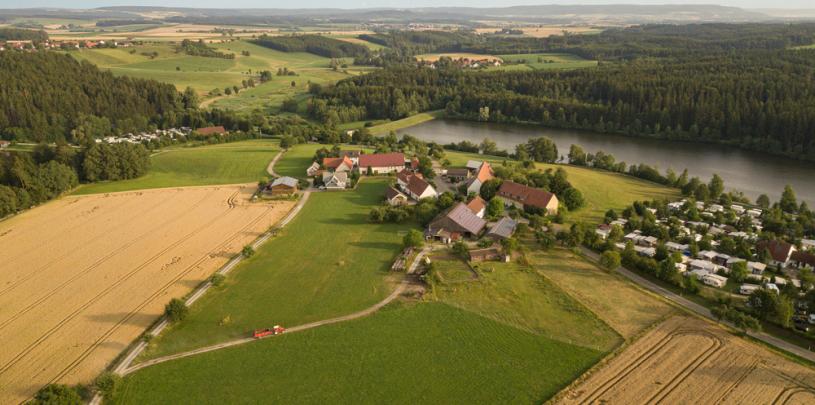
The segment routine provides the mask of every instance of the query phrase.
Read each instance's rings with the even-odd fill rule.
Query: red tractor
[[[253,334],[254,338],[258,339],[270,336],[277,335],[281,334],[285,332],[285,328],[278,325],[276,325],[272,328],[267,328],[255,330]]]

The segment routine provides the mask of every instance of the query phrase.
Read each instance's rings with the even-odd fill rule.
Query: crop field
[[[490,67],[490,69],[495,70],[499,69],[504,70],[517,70],[521,69],[534,70],[559,69],[573,69],[597,66],[597,61],[585,59],[575,55],[559,53],[540,53],[536,54],[523,54],[499,55],[499,58],[503,60],[506,64],[499,67]]]
[[[481,403],[540,403],[551,397],[599,359],[602,353],[538,336],[440,303],[392,304],[370,317],[276,337],[149,367],[127,376],[114,404],[173,403],[297,403],[316,404],[349,402],[403,404],[428,403],[462,404]]]
[[[628,206],[635,201],[658,199],[678,199],[680,194],[678,190],[622,174],[582,167],[539,163],[535,166],[543,170],[562,168],[567,172],[568,180],[583,194],[586,205],[574,212],[568,212],[565,218],[569,221],[583,221],[597,223],[601,222],[607,209],[621,210]],[[446,151],[446,156],[453,166],[464,166],[469,159],[486,160],[499,164],[503,159],[498,157],[492,158],[482,155],[450,151]]]
[[[252,78],[257,87],[242,89],[239,93],[228,96],[224,95],[204,100],[203,106],[237,110],[251,110],[258,108],[278,107],[287,97],[298,97],[307,93],[309,83],[326,84],[369,71],[370,68],[353,66],[335,71],[329,68],[330,59],[307,53],[286,53],[259,46],[242,40],[227,41],[215,39],[207,45],[226,53],[235,53],[235,59],[228,59],[194,56],[176,52],[175,45],[167,43],[151,43],[130,48],[102,49],[84,49],[68,52],[79,60],[86,60],[115,74],[160,81],[173,84],[179,90],[191,87],[204,97],[212,90],[241,85],[243,81]],[[271,81],[259,83],[258,73],[263,70],[269,70],[275,73],[283,66],[295,72],[297,76],[274,76]]]
[[[541,38],[552,36],[562,36],[565,30],[571,34],[592,34],[601,32],[601,29],[587,26],[540,26],[536,27],[516,27],[523,31],[523,35],[532,37]],[[490,33],[494,33],[502,28],[500,27],[490,27],[486,28],[478,28],[474,30],[479,34]]]
[[[244,337],[254,329],[278,324],[290,326],[347,314],[369,307],[385,298],[394,288],[388,277],[391,264],[401,249],[402,236],[410,224],[373,224],[366,221],[370,207],[380,204],[387,183],[382,179],[365,179],[352,192],[314,192],[297,217],[274,238],[263,245],[255,255],[235,269],[223,287],[210,291],[191,308],[189,317],[152,341],[146,356],[153,357],[186,350],[239,337]]]
[[[418,60],[429,62],[434,62],[438,61],[441,57],[448,57],[455,60],[461,59],[480,60],[497,60],[501,61],[502,59],[498,56],[486,54],[464,53],[457,53],[437,53],[425,54],[414,56]]]
[[[516,263],[482,262],[474,265],[478,273],[478,280],[467,283],[443,283],[434,287],[433,294],[440,301],[515,327],[550,338],[600,351],[609,351],[621,342],[619,335],[586,308],[553,283],[541,276]]]
[[[76,194],[91,194],[143,189],[223,184],[255,183],[262,179],[267,178],[266,167],[278,152],[278,142],[271,140],[250,140],[244,141],[206,146],[169,148],[152,156],[150,169],[147,174],[139,178],[120,181],[95,183],[84,185],[77,190]]]
[[[665,322],[636,342],[603,367],[592,373],[588,379],[564,393],[558,402],[566,404],[609,403],[708,403],[741,404],[745,403],[802,404],[815,402],[815,371],[783,358],[762,347],[735,337],[713,324],[695,318],[675,317]]]
[[[542,251],[533,248],[527,256],[534,269],[584,305],[626,339],[631,338],[673,312],[672,308],[664,302],[652,296],[615,274],[604,271],[566,249],[553,249],[549,251]]]
[[[172,298],[183,296],[287,213],[294,202],[249,203],[248,199],[254,188],[238,186],[212,186],[208,187],[167,189],[62,198],[0,222],[0,243],[3,247],[3,259],[0,263],[0,341],[4,343],[0,355],[0,403],[19,403],[48,382],[86,383],[94,377],[163,312],[164,305]]]

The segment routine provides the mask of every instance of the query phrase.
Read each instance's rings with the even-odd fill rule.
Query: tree
[[[797,212],[798,206],[795,193],[790,185],[786,185],[783,192],[780,200],[779,205],[782,210],[786,212],[793,213]]]
[[[569,163],[580,166],[585,166],[587,163],[587,154],[580,145],[572,144],[568,155]]]
[[[254,248],[250,245],[245,245],[242,249],[241,253],[242,253],[243,256],[247,258],[253,256],[255,252]]]
[[[486,201],[491,201],[495,196],[502,183],[502,179],[494,178],[483,183],[480,189],[480,196]]]
[[[480,149],[483,154],[488,155],[495,155],[498,150],[497,145],[494,141],[489,138],[485,138],[480,145]]]
[[[581,192],[573,187],[568,187],[561,193],[560,197],[566,207],[571,211],[575,210],[583,206],[585,202]]]
[[[27,403],[33,405],[82,405],[84,402],[76,389],[62,384],[48,384],[36,393],[33,400]]]
[[[512,253],[513,252],[517,250],[519,245],[517,239],[510,237],[511,238],[502,239],[501,242],[502,248],[504,249],[504,253],[507,255],[511,255]]]
[[[467,247],[467,245],[460,241],[458,241],[453,244],[452,249],[453,253],[461,258],[465,260],[469,260],[469,250]]]
[[[616,269],[620,266],[622,261],[621,256],[617,251],[609,249],[609,250],[604,251],[599,260],[601,266],[605,269],[610,271]]]
[[[756,199],[756,204],[762,208],[765,209],[769,208],[770,204],[770,200],[768,196],[766,194],[762,194]]]
[[[197,108],[199,104],[199,100],[198,95],[196,91],[190,87],[187,87],[184,91],[182,95],[182,101],[184,108],[189,109],[193,109]]]
[[[499,217],[503,215],[504,209],[504,203],[500,198],[494,197],[489,201],[487,208],[486,213],[488,217],[494,219]]]
[[[732,268],[730,274],[730,278],[735,282],[741,282],[745,280],[747,276],[748,272],[748,268],[747,267],[746,262],[737,262],[732,265]]]
[[[115,373],[110,371],[105,371],[94,380],[94,385],[97,390],[108,400],[112,399],[115,394],[117,389],[120,385],[122,380],[121,376]]]
[[[708,186],[708,191],[709,189],[711,199],[718,199],[720,195],[724,192],[724,182],[722,178],[717,174],[713,174],[712,178]]]
[[[178,322],[184,319],[188,314],[189,309],[181,299],[177,298],[173,298],[165,307],[165,314],[170,322]]]
[[[554,141],[550,137],[542,137],[529,139],[526,145],[526,149],[530,157],[537,162],[553,163],[558,160],[559,156],[557,147]]]
[[[406,248],[419,248],[423,246],[424,242],[424,238],[422,232],[415,229],[411,229],[403,238],[403,246]]]
[[[700,290],[696,277],[692,275],[687,275],[689,276],[684,277],[683,284],[683,289],[687,292],[691,294],[697,294]]]

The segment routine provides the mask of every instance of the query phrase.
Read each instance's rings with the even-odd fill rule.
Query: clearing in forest
[[[249,203],[254,185],[162,189],[62,198],[0,222],[0,243],[3,247],[3,259],[0,263],[0,352],[0,403],[20,403],[48,382],[72,383],[88,383],[162,314],[165,304],[172,298],[185,295],[287,213],[293,205],[293,201]]]

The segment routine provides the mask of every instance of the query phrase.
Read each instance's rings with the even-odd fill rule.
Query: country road
[[[719,322],[709,309],[701,305],[689,300],[650,281],[623,267],[619,267],[615,270],[620,274],[639,285],[687,309],[712,320]],[[750,337],[754,338],[774,347],[810,361],[815,362],[815,353],[766,333],[762,332],[746,332]],[[583,247],[582,252],[594,261],[599,261],[600,255],[595,252]],[[721,322],[735,329],[737,329],[734,325],[728,322],[722,321]]]
[[[281,177],[275,172],[274,167],[278,161],[286,150],[285,148],[278,153],[268,165],[267,168],[267,173],[270,175],[274,177]]]
[[[402,294],[405,290],[410,282],[406,276],[399,284],[386,298],[372,306],[354,313],[338,317],[313,322],[288,328],[285,333],[294,333],[318,327],[357,319],[371,315],[390,303]],[[136,365],[127,367],[117,371],[120,375],[124,376],[150,366],[178,359],[192,356],[252,342],[259,339],[248,337],[233,340],[189,351],[161,357],[145,361]],[[414,273],[422,259],[431,249],[426,247],[416,255],[407,272],[408,275]]]

